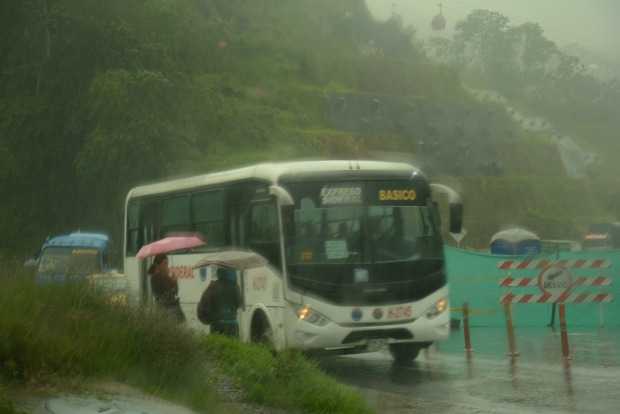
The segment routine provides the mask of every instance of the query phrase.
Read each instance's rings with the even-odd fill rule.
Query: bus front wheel
[[[389,350],[396,364],[410,364],[416,359],[424,345],[417,343],[395,343],[389,345]]]

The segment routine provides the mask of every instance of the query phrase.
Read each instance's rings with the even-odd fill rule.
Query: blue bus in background
[[[41,285],[52,284],[62,284],[68,282],[86,282],[91,286],[104,291],[106,296],[111,303],[122,304],[127,304],[127,281],[125,276],[112,269],[109,262],[110,240],[106,234],[100,233],[91,233],[75,232],[70,234],[57,236],[46,240],[38,257],[38,265],[36,275],[36,282]]]
[[[38,265],[36,277],[37,282],[41,284],[50,283],[62,283],[71,279],[79,279],[110,272],[108,260],[110,240],[106,234],[100,233],[89,233],[75,232],[70,234],[56,236],[46,240],[41,249],[38,259]]]

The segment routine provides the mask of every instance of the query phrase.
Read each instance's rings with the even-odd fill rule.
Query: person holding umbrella
[[[167,254],[172,252],[189,250],[207,244],[202,236],[191,234],[178,234],[169,236],[149,244],[143,245],[137,254],[138,260],[143,260],[149,257],[155,257],[147,272],[150,277],[151,286],[151,290],[157,305],[163,310],[172,316],[174,320],[180,323],[185,322],[185,317],[182,311],[178,295],[179,289],[177,279],[173,277],[170,273]]]
[[[157,254],[147,272],[150,276],[151,288],[156,304],[163,310],[179,323],[185,322],[185,317],[180,306],[180,302],[178,298],[178,281],[170,275],[168,264],[168,257],[164,254]]]

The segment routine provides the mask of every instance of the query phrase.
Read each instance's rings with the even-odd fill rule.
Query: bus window
[[[140,212],[140,207],[139,202],[135,201],[131,201],[129,204],[127,214],[127,255],[135,255],[140,247],[140,242],[139,238],[140,234],[140,222],[139,218]]]
[[[208,240],[208,245],[216,247],[223,246],[227,244],[225,228],[224,191],[210,191],[193,195],[192,200],[192,219],[194,231],[201,233]]]
[[[428,207],[416,206],[370,206],[368,210],[368,221],[367,232],[373,257],[373,261],[378,262],[393,260],[400,260],[412,256],[412,252],[422,253],[432,256],[432,250],[435,246],[435,230],[431,211]]]
[[[189,196],[181,196],[163,200],[161,209],[161,237],[163,238],[172,233],[179,232],[187,232],[192,230],[190,215],[190,200]]]
[[[156,240],[157,230],[157,223],[158,201],[146,201],[132,200],[129,204],[127,214],[127,256],[134,256],[144,244],[147,244]]]
[[[141,231],[138,249],[144,245],[156,241],[159,228],[157,219],[158,213],[159,201],[152,200],[141,204],[140,215],[140,223]]]
[[[275,204],[267,203],[254,205],[251,209],[248,235],[247,239],[248,245],[251,249],[264,256],[271,264],[277,268],[281,266],[279,243],[279,231],[277,209]]]

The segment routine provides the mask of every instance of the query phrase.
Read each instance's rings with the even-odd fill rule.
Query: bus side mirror
[[[432,183],[431,188],[434,201],[435,203],[437,194],[442,194],[446,195],[448,199],[450,219],[449,224],[449,231],[453,234],[461,234],[463,223],[463,204],[460,196],[456,191],[449,187],[442,184],[438,184]]]
[[[292,206],[295,204],[292,196],[287,190],[280,186],[276,185],[272,185],[269,189],[270,195],[275,196],[278,200],[279,204],[282,206]]]

